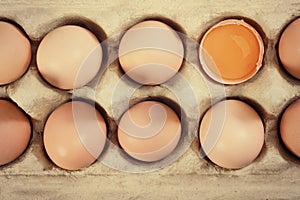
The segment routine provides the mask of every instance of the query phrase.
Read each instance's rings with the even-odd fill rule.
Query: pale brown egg
[[[28,67],[30,63],[31,59],[31,46],[30,42],[26,37],[21,30],[20,30],[15,26],[7,22],[0,21],[0,85],[5,84],[11,83],[19,78],[24,74]]]
[[[46,35],[41,42],[37,51],[37,65],[40,72],[46,81],[55,86],[61,89],[72,89],[84,86],[94,78],[100,68],[102,60],[102,47],[95,35],[90,31],[82,27],[73,25],[67,25],[55,29]]]
[[[281,35],[278,48],[279,54],[280,59],[284,67],[287,71],[289,73],[293,76],[298,79],[300,79],[300,18],[298,18],[289,25],[287,27]]]
[[[89,166],[99,157],[105,145],[107,131],[105,122],[100,112],[96,110],[96,108],[89,104],[81,101],[73,101],[63,104],[54,110],[49,117],[45,125],[44,132],[44,143],[46,151],[51,160],[58,166],[64,169],[75,170]]]
[[[166,24],[159,21],[151,20],[147,20],[139,23],[130,28],[123,36],[120,42],[119,49],[119,58],[120,64],[125,73],[133,80],[142,84],[153,85],[164,83],[174,76],[178,71],[182,65],[184,54],[184,47],[181,39],[175,30]]]
[[[6,100],[0,100],[0,165],[4,165],[13,161],[21,155],[25,150],[29,143],[31,135],[31,126],[29,120],[26,116],[22,111],[22,110],[12,103]]]
[[[264,127],[261,118],[253,108],[244,102],[237,100],[224,100],[211,107],[205,114],[201,122],[199,132],[201,147],[207,157],[216,164],[222,167],[232,169],[238,169],[246,166],[253,162],[260,152],[264,143]]]
[[[127,111],[123,115],[118,126],[118,139],[121,146],[127,154],[138,160],[149,162],[161,160],[170,154],[176,147],[181,136],[181,122],[177,115],[171,108],[164,104],[156,101],[145,101],[137,104],[132,107]]]
[[[284,112],[281,119],[280,124],[280,132],[282,140],[287,148],[288,149],[295,155],[300,158],[300,132],[299,128],[300,118],[300,100],[297,100],[291,104]]]

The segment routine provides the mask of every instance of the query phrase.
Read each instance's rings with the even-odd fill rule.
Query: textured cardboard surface
[[[276,0],[260,1],[195,1],[120,1],[116,0],[106,1],[91,0],[87,1],[4,1],[0,2],[0,16],[11,19],[21,25],[32,40],[33,52],[35,54],[39,42],[48,31],[70,19],[81,21],[86,18],[100,26],[104,31],[108,39],[107,48],[111,63],[100,81],[76,91],[63,91],[53,88],[42,79],[37,69],[34,55],[30,68],[22,78],[11,84],[0,87],[0,97],[8,97],[18,104],[32,119],[34,131],[30,146],[18,160],[0,168],[0,199],[197,199],[201,198],[218,199],[228,199],[240,197],[250,199],[277,199],[292,198],[296,199],[300,198],[299,183],[300,162],[288,153],[282,146],[278,138],[278,118],[286,105],[300,94],[300,81],[296,81],[286,74],[279,65],[276,53],[276,44],[281,31],[299,12],[300,1],[295,0],[285,1]],[[118,42],[120,34],[134,24],[148,17],[161,17],[170,19],[182,27],[189,39],[186,45],[187,61],[181,68],[180,73],[190,84],[196,96],[197,105],[185,106],[188,135],[184,136],[172,159],[149,166],[132,161],[118,150],[115,139],[116,125],[111,119],[115,111],[118,117],[125,109],[121,103],[117,109],[111,107],[111,101],[117,81],[123,75],[116,59]],[[110,138],[113,143],[107,145],[105,151],[100,160],[89,167],[78,171],[70,172],[55,167],[47,157],[43,149],[42,136],[43,127],[47,117],[54,108],[72,97],[72,95],[93,99],[104,108],[109,118]],[[265,124],[265,144],[259,157],[251,165],[239,170],[225,170],[200,157],[197,130],[202,115],[210,105],[212,95],[215,101],[221,100],[225,97],[237,97],[243,99],[256,107],[261,115]],[[266,52],[263,66],[254,78],[244,83],[225,87],[225,93],[219,92],[223,87],[207,78],[197,65],[196,43],[205,30],[219,20],[233,16],[242,16],[254,20],[265,32]],[[184,92],[180,84],[175,81],[169,88],[161,86],[139,88],[132,98],[132,103],[150,97],[162,97],[176,102],[176,96],[170,90],[180,94]],[[162,169],[151,172],[134,174],[114,169],[106,165],[127,166],[126,171],[152,170],[160,165],[164,165]],[[131,88],[133,84],[127,84],[125,88]],[[168,164],[173,158],[174,162]]]

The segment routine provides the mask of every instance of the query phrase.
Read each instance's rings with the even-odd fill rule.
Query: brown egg
[[[70,170],[76,170],[91,165],[99,156],[103,150],[106,140],[106,125],[104,120],[100,113],[91,105],[87,103],[79,101],[74,101],[63,104],[52,112],[47,121],[44,130],[44,143],[46,151],[51,160],[59,167]]]
[[[138,160],[149,162],[161,160],[170,154],[174,150],[178,143],[181,135],[181,123],[175,112],[168,106],[162,103],[154,101],[145,101],[135,105],[122,115],[118,128],[118,139],[120,144],[125,151],[127,153],[132,157]]]
[[[298,100],[292,103],[284,112],[281,119],[280,124],[280,132],[282,140],[287,148],[295,155],[300,158],[300,132],[299,128],[300,118],[300,99],[298,99]]]
[[[294,21],[285,29],[280,38],[278,52],[279,50],[279,56],[282,63],[285,69],[293,76],[298,79],[300,79],[300,27],[300,18],[299,18]]]
[[[182,65],[184,54],[184,47],[181,39],[177,33],[169,26],[159,21],[151,20],[147,20],[139,23],[130,28],[123,36],[120,42],[119,49],[119,59],[121,66],[126,74],[132,79],[142,84],[151,85],[161,84],[167,81],[176,74]]]
[[[244,167],[250,164],[259,154],[264,143],[264,127],[261,119],[255,110],[247,104],[238,100],[224,100],[211,107],[205,114],[202,120],[199,131],[201,147],[209,159],[216,164],[222,167],[232,169],[236,169]]]
[[[10,102],[6,100],[0,100],[0,165],[3,165],[12,162],[22,154],[28,145],[31,135],[31,126],[29,120],[23,112],[17,106]]]
[[[24,74],[28,67],[30,63],[31,59],[31,46],[29,41],[23,33],[15,26],[7,22],[0,21],[0,85],[5,84],[11,83],[19,78]]]
[[[102,60],[102,48],[98,40],[94,34],[88,30],[79,26],[71,25],[67,25],[55,29],[46,35],[41,42],[37,51],[37,65],[40,72],[46,81],[55,86],[61,89],[74,89],[85,85],[93,79],[99,70]]]

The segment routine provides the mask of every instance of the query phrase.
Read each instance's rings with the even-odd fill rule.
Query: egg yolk
[[[256,36],[253,31],[242,25],[236,24],[228,24],[217,27],[213,29],[205,36],[202,47],[203,48],[204,56],[203,57],[207,66],[214,74],[218,75],[224,79],[234,80],[236,79],[240,79],[251,74],[255,70],[260,54],[260,48],[259,43]]]

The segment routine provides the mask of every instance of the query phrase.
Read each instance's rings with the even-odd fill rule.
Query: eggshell
[[[264,127],[261,119],[255,110],[247,104],[238,100],[224,100],[211,107],[205,114],[201,122],[199,131],[201,147],[209,159],[216,164],[222,167],[232,169],[238,169],[246,166],[253,162],[260,152],[264,143]]]
[[[93,79],[99,70],[102,62],[102,48],[98,40],[94,34],[88,30],[82,27],[73,25],[67,25],[55,29],[46,35],[41,42],[37,51],[37,65],[40,72],[46,81],[58,88],[67,90],[82,87]]]
[[[298,99],[289,106],[284,112],[281,119],[280,124],[280,133],[282,140],[287,148],[295,155],[300,158],[300,132],[299,128],[300,118],[300,99]]]
[[[151,20],[147,20],[139,23],[130,28],[123,36],[120,42],[119,49],[119,60],[122,68],[129,77],[139,83],[149,85],[155,85],[163,83],[167,81],[176,74],[182,65],[184,54],[184,47],[181,39],[177,33],[169,26],[159,21]]]
[[[91,165],[99,156],[103,150],[106,140],[106,124],[101,114],[91,105],[87,103],[79,101],[74,101],[63,104],[53,111],[46,122],[44,130],[44,143],[46,151],[51,160],[59,167],[70,170],[76,170]]]
[[[289,25],[287,27],[282,34],[280,38],[278,49],[281,62],[286,70],[293,76],[298,79],[300,79],[300,27],[300,18],[298,18]]]
[[[203,37],[200,43],[199,52],[199,56],[201,64],[204,70],[213,80],[226,84],[236,84],[244,82],[253,77],[261,67],[264,53],[264,45],[261,37],[257,31],[250,25],[242,20],[228,19],[218,23],[208,30]]]
[[[23,112],[17,106],[10,102],[6,100],[0,100],[0,165],[3,165],[12,162],[22,154],[28,145],[31,135],[31,126],[29,120]]]
[[[176,114],[171,108],[164,104],[156,101],[145,101],[135,105],[125,112],[119,123],[118,130],[118,139],[121,146],[129,155],[138,160],[149,162],[161,160],[170,154],[176,147],[179,141],[181,134],[181,125],[180,120]]]
[[[31,47],[30,42],[23,33],[15,26],[7,22],[0,21],[0,85],[11,83],[19,78],[24,74],[28,67],[30,63],[31,59]]]

